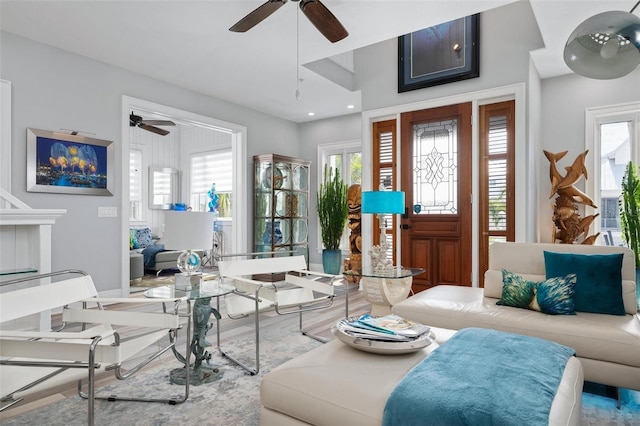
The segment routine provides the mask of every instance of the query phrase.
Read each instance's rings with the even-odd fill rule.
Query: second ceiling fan
[[[140,116],[136,115],[132,112],[130,115],[130,127],[138,127],[151,132],[164,136],[170,133],[169,131],[160,128],[155,126],[175,126],[174,122],[167,120],[145,120]]]
[[[341,23],[321,1],[317,0],[291,0],[299,3],[300,9],[315,27],[330,41],[334,43],[347,37],[348,33]],[[268,17],[287,2],[287,0],[269,0],[251,12],[231,27],[229,31],[238,32],[246,32]]]

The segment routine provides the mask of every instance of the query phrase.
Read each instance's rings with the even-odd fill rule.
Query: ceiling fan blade
[[[334,43],[348,37],[348,32],[328,8],[318,0],[301,0],[299,7],[311,22],[330,42]]]
[[[286,3],[288,0],[269,0],[254,10],[232,26],[229,30],[235,32],[245,32],[252,28],[259,23],[268,17]]]
[[[147,125],[156,126],[175,126],[175,123],[171,121],[167,120],[143,120],[140,122]]]
[[[170,133],[169,131],[153,126],[142,123],[141,123],[137,126],[148,131],[164,136]]]

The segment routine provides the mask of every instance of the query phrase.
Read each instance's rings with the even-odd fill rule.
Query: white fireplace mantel
[[[51,272],[51,230],[57,219],[67,212],[63,209],[33,209],[4,189],[0,187],[0,282],[7,281],[22,274],[46,273]],[[32,327],[42,330],[50,330],[50,317],[42,314],[39,318],[35,318],[33,324],[21,324],[16,326],[22,329]]]

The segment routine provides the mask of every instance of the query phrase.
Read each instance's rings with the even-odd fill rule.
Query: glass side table
[[[200,285],[191,290],[176,290],[174,285],[169,285],[152,288],[144,292],[144,297],[155,298],[186,297],[194,302],[192,317],[194,331],[190,346],[191,350],[195,358],[193,369],[190,373],[189,383],[193,385],[212,382],[221,378],[222,374],[217,367],[208,364],[212,354],[205,349],[212,345],[206,339],[206,334],[212,326],[209,322],[212,313],[216,319],[217,335],[217,343],[219,347],[219,338],[220,303],[219,298],[236,290],[234,286],[220,283],[216,280],[202,281]],[[169,377],[172,383],[184,385],[186,377],[187,359],[173,347],[174,354],[178,360],[184,364],[186,368],[173,369]],[[211,307],[210,302],[215,296],[216,300],[216,308]],[[203,361],[207,362],[204,366]]]
[[[374,271],[371,269],[357,269],[343,272],[344,276],[361,277],[364,295],[367,300],[372,303],[371,312],[371,316],[383,316],[391,313],[391,307],[402,300],[406,299],[411,289],[413,277],[426,271],[422,268],[412,268],[397,266],[389,270],[381,271]]]

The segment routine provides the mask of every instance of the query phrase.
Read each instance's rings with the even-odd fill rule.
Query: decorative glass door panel
[[[457,119],[446,120],[414,124],[412,129],[413,139],[413,199],[412,208],[415,215],[432,214],[458,214],[458,199],[457,192],[458,188]]]

